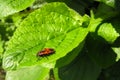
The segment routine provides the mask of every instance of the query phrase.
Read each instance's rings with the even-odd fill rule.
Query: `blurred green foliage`
[[[57,80],[61,79],[62,80],[73,79],[80,80],[78,79],[85,80],[120,80],[120,72],[119,68],[120,64],[119,58],[120,59],[120,31],[120,22],[119,24],[120,18],[120,0],[56,0],[28,0],[26,1],[22,0],[21,2],[13,0],[1,0],[0,3],[0,12],[1,10],[0,19],[0,80],[4,80],[5,78],[5,72],[2,68],[2,65],[3,55],[7,48],[8,48],[8,44],[9,40],[13,37],[14,33],[19,27],[21,24],[30,14],[38,9],[41,9],[42,5],[49,4],[53,2],[63,2],[70,8],[74,10],[79,13],[80,16],[82,16],[82,25],[89,30],[89,33],[84,41],[84,44],[82,50],[80,50],[82,48],[77,47],[67,55],[63,57],[63,60],[67,58],[71,60],[69,61],[66,60],[66,63],[61,63],[63,64],[67,64],[66,66],[60,67],[62,68],[57,67],[53,70],[52,75],[45,75],[48,76],[52,76],[51,79],[52,79],[56,78]],[[16,70],[15,73],[11,71],[8,71],[7,73],[16,77],[17,79],[17,75],[16,73],[20,74],[24,69],[19,69],[21,70]],[[77,57],[73,61],[71,55],[73,53],[80,53],[73,56]],[[35,70],[39,70],[42,68],[38,68],[38,67],[39,66],[34,66],[29,69],[33,70],[35,68],[34,67],[38,69]],[[43,75],[49,72],[47,68],[45,73],[42,73]],[[18,5],[22,2],[23,3],[22,6]],[[29,70],[28,68],[25,72],[26,72],[30,71]],[[39,80],[41,79],[36,79],[38,78],[37,76],[35,80]],[[84,17],[84,15],[88,16],[89,17]],[[8,76],[6,79],[9,80]],[[12,7],[9,6],[11,5]],[[43,20],[45,19],[40,19]],[[77,49],[79,50],[75,50],[76,49]]]

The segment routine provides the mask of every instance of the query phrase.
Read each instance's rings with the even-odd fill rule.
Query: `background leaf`
[[[19,69],[14,71],[8,71],[6,76],[6,80],[44,80],[49,78],[49,69],[44,67],[40,67],[38,64],[37,66],[33,66]]]
[[[82,53],[80,53],[80,55],[73,61],[68,65],[58,69],[55,69],[54,73],[58,73],[54,75],[56,76],[57,74],[59,77],[60,78],[54,77],[57,78],[57,80],[80,80],[78,79],[85,80],[97,80],[98,75],[100,74],[101,68],[93,62],[92,61],[88,56]]]
[[[120,0],[96,0],[102,2],[107,5],[111,7],[112,7],[118,11],[120,11],[120,7],[119,3],[120,5]]]
[[[32,5],[32,3],[36,0],[7,0],[3,1],[5,0],[0,0],[0,13],[1,11],[0,15],[0,19],[9,15],[13,14],[22,10],[26,8],[31,5]]]
[[[0,36],[0,57],[1,57],[1,53],[2,54],[4,49],[3,48],[3,42],[1,38],[1,34]],[[1,59],[1,58],[0,58],[0,59]]]
[[[113,50],[112,49],[110,45],[98,38],[99,39],[94,39],[94,38],[90,36],[88,37],[87,38],[86,43],[86,47],[88,51],[88,54],[93,61],[97,64],[103,68],[106,68],[110,66],[116,62],[116,58],[117,56]],[[91,46],[92,44],[92,48]]]
[[[97,8],[97,12],[96,10],[95,17],[97,18],[101,18],[105,20],[105,19],[109,19],[116,16],[117,15],[119,15],[119,11],[115,9],[114,8],[107,5],[103,3],[100,3],[98,7]]]
[[[103,70],[104,78],[104,79],[109,80],[119,80],[120,78],[120,72],[119,68],[120,64],[120,60],[117,62],[116,63],[105,70]]]
[[[116,0],[96,0],[102,2],[112,7],[115,7],[115,4]]]

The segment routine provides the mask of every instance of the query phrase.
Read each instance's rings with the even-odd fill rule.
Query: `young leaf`
[[[91,33],[95,33],[95,32],[97,28],[102,22],[103,19],[101,18],[96,18],[94,13],[93,12],[92,10],[91,13],[91,17],[90,22],[88,28],[89,26],[89,30]]]
[[[52,3],[44,5],[42,8],[35,11],[28,16],[21,24],[17,29],[15,32],[14,36],[12,38],[9,42],[7,49],[5,52],[3,60],[3,65],[4,69],[14,69],[22,67],[35,65],[38,64],[45,67],[53,68],[55,64],[55,61],[60,58],[65,56],[65,55],[71,51],[81,43],[85,38],[88,32],[87,28],[83,27],[82,26],[82,17],[77,13],[71,9],[67,7],[64,3],[60,3],[58,2],[56,3]],[[40,57],[41,59],[39,61],[37,56],[36,56],[38,52],[44,49],[45,48],[52,48],[56,51],[55,52],[53,55],[47,56],[48,59],[41,57]],[[51,63],[52,62],[54,63]]]
[[[9,15],[13,14],[22,10],[26,8],[32,4],[35,0],[0,0],[0,19]]]
[[[98,35],[105,39],[108,43],[112,43],[118,38],[119,34],[120,33],[117,33],[115,29],[112,25],[113,24],[107,23],[102,23],[104,24],[100,25],[100,27],[98,31]]]

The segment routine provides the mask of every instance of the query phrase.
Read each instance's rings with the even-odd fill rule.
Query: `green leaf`
[[[1,39],[1,34],[0,36],[0,57],[1,57],[1,53],[2,54],[4,49],[3,48],[3,41]],[[1,59],[1,58],[0,58],[0,59]]]
[[[104,73],[103,71],[105,79],[110,80],[119,80],[120,78],[120,67],[119,69],[120,65],[120,60],[114,64],[105,70],[104,69]]]
[[[16,26],[10,21],[13,19],[10,18],[8,18],[0,22],[0,31],[1,37],[3,41],[8,41],[11,37],[12,36],[14,31],[15,31]]]
[[[3,43],[4,43],[1,38],[1,34],[0,36],[0,65],[2,65],[2,57],[4,49],[3,47]]]
[[[105,5],[115,9],[116,11],[120,11],[120,7],[119,3],[120,5],[120,0],[96,0],[98,1],[105,4]],[[103,9],[101,8],[103,11],[104,9],[103,7]],[[106,13],[107,13],[107,12],[106,11]],[[110,13],[111,13],[111,12],[110,11]]]
[[[110,66],[116,62],[116,55],[114,51],[112,50],[110,45],[104,42],[100,39],[94,39],[90,36],[88,37],[87,38],[86,45],[88,46],[86,46],[88,53],[88,54],[93,61],[97,64],[103,68],[106,68]],[[92,44],[92,48],[91,46]]]
[[[22,10],[26,8],[32,4],[35,0],[0,0],[0,19],[9,15],[13,14]]]
[[[56,60],[61,58],[78,46],[85,38],[88,32],[87,28],[83,27],[82,26],[82,17],[77,13],[71,9],[67,7],[64,3],[59,3],[59,2],[57,3],[52,3],[44,5],[42,8],[35,11],[28,16],[21,24],[17,29],[14,34],[12,38],[9,42],[7,49],[5,52],[3,60],[3,68],[8,70],[21,68],[26,66],[30,66],[39,64],[44,67],[46,67],[53,68]],[[36,56],[38,52],[44,49],[45,48],[52,48],[55,50],[55,54],[46,57],[48,58],[48,59],[41,57],[41,58],[38,62],[38,58]]]
[[[84,46],[84,42],[81,42],[79,45],[79,46],[74,49],[64,57],[63,57],[58,60],[57,61],[55,67],[61,67],[69,64],[79,53],[83,47]]]
[[[116,58],[117,62],[120,58],[120,37],[118,37],[112,45],[113,52],[114,51],[117,55],[117,60]],[[111,21],[110,21],[118,33],[120,34],[120,29],[119,25],[120,27],[119,19],[120,21],[120,16],[118,16],[116,17],[111,19]]]
[[[73,61],[68,65],[64,67],[56,69],[55,67],[54,71],[56,80],[97,80],[98,77],[100,73],[101,69],[100,67],[93,62],[92,61],[87,55],[83,55],[83,54],[79,56]]]
[[[18,27],[25,17],[29,15],[27,14],[31,13],[29,12],[24,13],[26,12],[20,13],[22,12],[18,13],[17,13],[11,16],[13,22],[16,27]]]
[[[48,76],[49,72],[49,69],[44,67],[42,67],[38,65],[37,66],[33,66],[19,69],[14,71],[8,71],[6,75],[6,80],[45,80],[49,78],[49,74]]]
[[[111,44],[112,43],[119,37],[119,32],[118,34],[119,30],[118,28],[117,30],[115,25],[119,24],[118,23],[114,25],[113,23],[113,19],[112,21],[110,20],[105,21],[103,18],[99,18],[101,17],[97,15],[97,18],[95,13],[94,15],[92,11],[91,12],[91,17],[89,25],[89,31],[91,32],[93,37],[96,38],[101,37],[109,43]]]
[[[117,55],[117,60],[116,58],[117,62],[120,58],[120,47],[112,47],[112,48]]]
[[[119,28],[120,24],[120,21],[119,23],[120,17],[120,16],[116,16],[116,17],[110,19],[108,22],[111,23],[111,24],[114,28],[116,31],[116,32],[120,34],[120,26]]]
[[[118,10],[114,9],[114,8],[107,5],[103,3],[100,3],[96,12],[95,15],[97,18],[108,19],[109,19],[117,15],[119,15],[119,14]]]
[[[104,24],[100,25],[100,27],[98,31],[98,35],[105,39],[108,43],[112,43],[119,37],[119,33],[117,33],[115,29],[112,25],[111,23],[102,23]]]
[[[108,6],[115,7],[115,4],[116,0],[96,0],[102,2],[108,5]]]
[[[95,33],[97,28],[102,22],[103,19],[101,18],[96,18],[95,15],[91,9],[91,15],[90,22],[88,26],[89,27],[89,31],[92,33]]]
[[[71,0],[56,0],[59,2],[71,3],[70,2]],[[51,2],[55,2],[57,1],[55,0],[46,0],[44,1]]]

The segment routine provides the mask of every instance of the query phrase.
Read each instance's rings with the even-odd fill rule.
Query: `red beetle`
[[[55,51],[55,50],[51,48],[45,48],[45,49],[37,53],[37,56],[44,57],[44,56],[48,56],[56,52]]]

